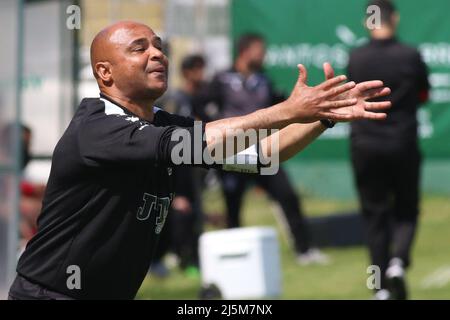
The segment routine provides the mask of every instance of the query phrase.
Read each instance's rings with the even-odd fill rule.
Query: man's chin
[[[160,85],[162,86],[153,87],[148,90],[148,92],[152,99],[156,99],[160,97],[165,93],[167,89],[167,85]]]

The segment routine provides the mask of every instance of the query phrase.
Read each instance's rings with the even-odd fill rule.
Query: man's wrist
[[[270,128],[277,129],[282,129],[287,126],[293,123],[295,123],[294,118],[290,111],[293,108],[289,107],[288,108],[289,103],[287,100],[273,106],[270,108],[261,109],[261,110],[270,111],[268,115],[269,121],[273,123],[273,126]]]
[[[321,122],[321,124],[327,128],[333,128],[335,126],[336,122],[332,120],[327,119],[323,119],[319,121]]]

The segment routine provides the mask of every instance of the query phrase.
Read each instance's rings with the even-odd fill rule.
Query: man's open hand
[[[333,110],[345,110],[357,104],[357,99],[349,95],[349,91],[354,88],[356,84],[352,82],[341,84],[347,77],[343,75],[331,78],[316,86],[312,87],[307,85],[307,70],[302,64],[298,65],[299,71],[299,76],[296,84],[290,96],[286,102],[286,109],[289,113],[289,118],[298,123],[309,123],[317,121],[321,119],[328,118],[334,120],[340,120],[344,115],[334,113]]]
[[[357,119],[363,119],[382,120],[386,118],[386,113],[374,112],[387,109],[392,106],[390,101],[374,102],[368,102],[368,100],[389,95],[391,91],[388,87],[384,87],[383,81],[375,80],[372,81],[367,81],[359,83],[353,88],[341,94],[337,99],[347,99],[356,98],[357,102],[356,104],[349,106],[335,108],[330,110],[331,115],[327,118],[337,121],[349,121]],[[334,71],[329,63],[324,63],[323,67],[326,81],[334,78]]]

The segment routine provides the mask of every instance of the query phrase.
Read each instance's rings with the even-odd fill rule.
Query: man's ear
[[[97,62],[95,65],[95,69],[96,77],[100,79],[105,83],[111,83],[113,79],[112,76],[112,67],[110,63],[106,61],[107,62]]]

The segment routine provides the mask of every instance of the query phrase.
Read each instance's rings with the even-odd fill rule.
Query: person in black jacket
[[[341,84],[347,77],[339,76],[314,87],[307,86],[306,69],[299,64],[300,76],[290,97],[281,103],[248,115],[201,124],[190,118],[174,115],[157,108],[154,103],[167,89],[167,59],[161,50],[161,39],[146,25],[129,21],[112,24],[97,34],[91,45],[91,65],[100,90],[100,97],[83,99],[72,120],[54,149],[51,171],[38,222],[38,232],[29,242],[18,263],[17,276],[10,289],[9,299],[133,299],[148,271],[174,195],[173,166],[200,166],[257,173],[263,170],[262,164],[275,153],[279,154],[280,161],[285,161],[301,150],[325,130],[329,121],[348,121],[360,118],[383,119],[387,116],[372,111],[390,107],[390,102],[367,102],[366,90],[368,84],[380,94],[389,92],[380,81],[358,84],[351,82]],[[260,138],[257,149],[246,143],[240,146],[229,144],[230,140],[240,137],[240,132],[252,129],[257,131],[264,128],[279,129],[279,150],[270,149],[272,136]],[[220,146],[228,154],[244,161],[224,164]]]
[[[175,167],[175,172],[174,183],[176,195],[172,203],[172,212],[169,220],[171,229],[171,248],[178,258],[179,266],[186,271],[189,276],[198,273],[199,263],[198,243],[200,235],[203,229],[203,223],[204,217],[202,209],[201,194],[203,187],[203,179],[207,171],[202,168],[185,167]],[[194,54],[183,57],[180,70],[182,78],[182,86],[178,89],[168,98],[168,104],[172,105],[175,114],[207,122],[211,119],[207,112],[208,96],[204,73],[206,65],[206,59],[201,55],[197,54]]]
[[[392,2],[387,0],[375,0],[368,4],[380,7],[381,19],[381,27],[370,30],[371,41],[351,53],[348,66],[348,78],[358,82],[373,78],[380,79],[392,89],[390,97],[393,106],[389,111],[387,120],[379,123],[363,120],[358,120],[351,124],[351,149],[353,168],[363,215],[366,221],[369,250],[372,264],[378,266],[382,272],[381,285],[376,294],[376,298],[406,299],[405,270],[411,263],[410,253],[417,226],[419,210],[419,174],[421,159],[417,135],[417,120],[416,113],[419,105],[427,100],[429,87],[426,66],[417,50],[400,42],[396,36],[396,30],[399,16]]]
[[[210,92],[214,100],[219,106],[220,116],[225,118],[244,115],[277,103],[283,100],[284,96],[274,88],[271,81],[263,72],[263,63],[265,56],[265,40],[261,35],[254,33],[249,33],[241,36],[236,43],[237,56],[231,69],[217,73],[212,81]],[[317,248],[312,248],[311,237],[307,221],[302,209],[301,200],[284,169],[280,166],[279,171],[272,175],[260,175],[255,177],[232,172],[221,172],[222,188],[225,200],[227,213],[227,223],[229,228],[236,228],[241,226],[241,207],[246,188],[250,183],[254,183],[265,191],[278,206],[281,213],[280,217],[287,228],[288,234],[295,252],[297,262],[302,265],[315,264],[325,264],[329,263],[329,258]]]

